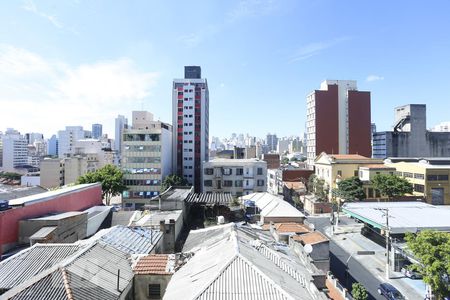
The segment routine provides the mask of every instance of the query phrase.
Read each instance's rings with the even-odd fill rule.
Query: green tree
[[[0,178],[4,178],[10,180],[20,180],[21,178],[21,174],[16,173],[12,172],[1,172],[0,174]]]
[[[379,191],[383,195],[388,196],[389,200],[395,197],[403,196],[408,193],[413,193],[413,187],[411,183],[404,178],[393,175],[378,174],[374,176],[372,180],[373,188]]]
[[[289,163],[289,159],[286,157],[285,157],[281,159],[281,164],[288,164]]]
[[[450,233],[446,232],[433,231],[429,230],[425,230],[417,234],[407,233],[405,237],[408,248],[413,254],[419,263],[417,264],[413,264],[412,269],[420,273],[423,277],[423,281],[429,285],[437,299],[442,299],[450,294],[450,286],[449,282],[450,278]]]
[[[363,200],[366,196],[363,188],[363,184],[361,180],[356,176],[355,176],[343,180],[339,182],[338,183],[339,197],[348,200],[352,201],[356,199],[361,200]]]
[[[86,173],[86,174],[78,178],[77,183],[80,184],[100,182],[102,186],[102,196],[108,206],[112,197],[120,194],[127,189],[123,182],[123,173],[120,169],[113,165],[109,164],[93,172]]]
[[[324,201],[327,199],[327,195],[329,191],[329,189],[327,188],[324,180],[319,178],[314,174],[313,174],[309,177],[307,187],[308,185],[308,192],[313,193],[318,199],[319,200]]]
[[[368,299],[368,295],[367,291],[364,286],[360,283],[353,283],[352,286],[352,293],[351,291],[352,297],[356,300],[366,300]]]
[[[169,175],[165,178],[164,179],[161,186],[161,191],[165,191],[166,190],[171,186],[189,186],[189,182],[184,178],[178,175],[174,174],[170,175]]]
[[[297,157],[293,157],[289,160],[292,162],[297,162],[298,160],[298,158]]]

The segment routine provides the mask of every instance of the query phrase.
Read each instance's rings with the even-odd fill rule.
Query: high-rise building
[[[26,133],[25,136],[29,145],[34,144],[35,141],[43,141],[44,138],[42,133]]]
[[[312,91],[307,97],[307,162],[309,166],[312,166],[317,155],[323,152],[331,154],[359,154],[367,157],[371,157],[371,119],[370,92],[366,91],[358,91],[356,81],[344,80],[327,80],[321,83],[320,90]]]
[[[1,166],[3,171],[14,172],[16,168],[19,168],[28,164],[28,143],[27,139],[23,136],[16,130],[8,128],[5,133],[1,136],[2,154],[2,164]]]
[[[61,158],[74,153],[74,149],[73,147],[75,142],[79,140],[84,139],[87,133],[84,131],[82,126],[66,126],[66,129],[58,131],[58,156]]]
[[[209,93],[207,80],[201,77],[201,70],[199,66],[189,66],[185,68],[185,79],[174,79],[173,84],[173,140],[174,150],[173,163],[175,173],[185,178],[188,182],[194,186],[195,191],[200,191],[202,186],[202,174],[203,162],[209,161]]]
[[[102,132],[102,124],[92,124],[92,138],[96,139],[100,139],[101,138],[103,133]]]
[[[266,144],[268,147],[268,151],[271,152],[276,152],[277,150],[278,139],[276,134],[272,134],[268,133],[266,137]]]
[[[55,136],[57,135],[51,135],[53,136],[49,139],[48,140],[47,145],[48,149],[47,150],[47,154],[51,156],[58,156],[58,138]]]
[[[117,152],[115,164],[118,165],[120,164],[121,156],[121,149],[123,130],[127,128],[128,128],[128,120],[122,115],[118,115],[116,119],[115,120],[115,131],[114,150]]]
[[[172,126],[162,122],[153,120],[153,116],[150,112],[142,111],[132,111],[132,127],[123,129],[122,146],[122,159],[121,166],[124,172],[124,182],[128,189],[123,192],[123,203],[128,207],[139,208],[148,203],[148,200],[160,194],[162,181],[167,175],[172,174]]]

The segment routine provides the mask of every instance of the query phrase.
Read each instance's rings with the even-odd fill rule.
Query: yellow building
[[[315,160],[315,175],[319,178],[324,180],[326,188],[329,190],[329,197],[331,200],[331,190],[337,187],[337,183],[341,180],[347,179],[355,176],[359,176],[360,172],[360,167],[365,166],[371,166],[378,165],[383,166],[383,161],[379,159],[374,159],[355,154],[327,154],[323,151]]]
[[[393,159],[385,161],[386,165],[396,169],[396,175],[403,177],[413,184],[414,191],[413,194],[417,196],[424,197],[428,203],[435,205],[445,204],[450,205],[450,185],[449,181],[450,171],[450,159],[436,158],[438,159],[425,159],[413,161],[401,161],[397,162]]]

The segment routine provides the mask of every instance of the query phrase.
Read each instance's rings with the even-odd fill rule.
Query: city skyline
[[[411,103],[427,103],[428,113],[427,129],[448,120],[446,113],[450,108],[450,91],[438,88],[448,83],[450,43],[448,28],[450,22],[445,14],[450,4],[441,0],[433,5],[409,1],[408,6],[384,1],[373,3],[351,2],[344,6],[331,1],[309,2],[248,0],[222,3],[216,1],[198,5],[198,9],[184,12],[179,3],[115,3],[75,1],[65,3],[29,1],[1,3],[0,8],[0,101],[1,108],[0,132],[11,126],[21,132],[42,132],[47,138],[68,126],[82,126],[89,131],[91,124],[99,123],[110,137],[114,137],[114,120],[120,113],[128,118],[132,110],[144,110],[152,112],[157,120],[171,122],[171,86],[173,79],[182,78],[184,65],[200,65],[210,87],[210,136],[224,137],[248,127],[252,135],[263,137],[269,132],[275,132],[279,136],[300,135],[304,132],[306,117],[306,97],[326,79],[357,80],[358,90],[372,92],[372,120],[379,130],[390,130],[393,107]],[[188,17],[179,19],[180,11]],[[373,16],[382,16],[374,21]]]

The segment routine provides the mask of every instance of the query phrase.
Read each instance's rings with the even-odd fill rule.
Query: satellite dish
[[[309,227],[313,232],[315,229],[315,225],[312,223],[311,224],[310,222]]]
[[[313,250],[313,249],[311,245],[312,244],[305,244],[303,248],[304,248],[304,250],[308,256]]]

